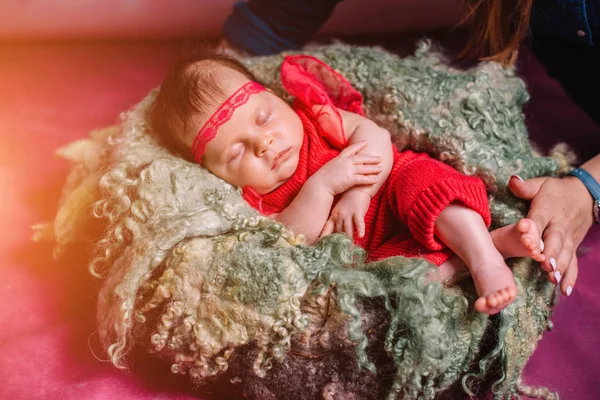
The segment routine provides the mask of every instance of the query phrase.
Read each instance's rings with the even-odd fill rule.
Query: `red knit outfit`
[[[421,257],[437,265],[446,261],[452,254],[434,234],[434,224],[437,217],[450,203],[458,202],[478,212],[488,226],[491,220],[485,186],[479,178],[462,175],[449,166],[422,153],[410,151],[398,151],[394,146],[394,162],[389,177],[372,199],[365,217],[365,237],[359,238],[355,235],[355,243],[367,250],[369,260],[377,260],[392,256]],[[362,97],[343,77],[318,60],[308,56],[287,57],[282,66],[282,80],[290,93],[296,96],[293,106],[303,123],[305,134],[297,169],[291,178],[274,191],[262,196],[252,190],[244,189],[244,197],[252,206],[264,214],[279,213],[290,204],[308,178],[329,161],[338,156],[341,150],[329,144],[339,142],[341,125],[337,125],[337,133],[330,135],[321,128],[325,125],[331,130],[332,125],[338,124],[338,120],[330,118],[335,107],[328,109],[329,115],[322,119],[324,113],[314,114],[314,103],[329,106],[322,96],[325,90],[328,99],[337,107],[363,114],[360,108]],[[345,136],[340,148],[348,146]],[[336,87],[332,90],[332,81]]]

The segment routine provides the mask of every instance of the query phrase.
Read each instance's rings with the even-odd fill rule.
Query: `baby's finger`
[[[364,237],[365,233],[365,227],[364,218],[360,217],[356,212],[353,216],[353,221],[356,227],[356,228],[358,235],[359,239],[360,238]]]
[[[354,173],[357,174],[365,175],[378,174],[382,172],[382,166],[378,165],[357,165],[355,166],[354,167]]]
[[[342,218],[338,218],[335,222],[335,232],[341,233],[339,232],[344,232],[344,221]]]
[[[320,237],[320,238],[331,234],[334,232],[335,225],[333,220],[331,218],[327,220],[321,232]]]
[[[344,232],[348,237],[352,239],[353,238],[354,228],[352,220],[352,217],[348,217],[344,219],[344,224],[343,222],[344,228]]]
[[[341,151],[340,155],[348,156],[351,156],[356,154],[367,147],[367,142],[368,141],[364,140],[350,145]]]
[[[382,161],[381,157],[372,155],[362,154],[359,154],[352,156],[352,162],[355,164],[366,164],[371,165],[376,164],[380,164]]]
[[[379,176],[378,174],[373,174],[371,175],[355,175],[353,185],[355,186],[366,185],[370,185],[378,182]]]

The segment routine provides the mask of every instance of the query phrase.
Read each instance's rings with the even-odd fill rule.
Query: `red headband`
[[[196,162],[201,163],[201,158],[205,152],[207,143],[211,141],[216,135],[219,127],[230,119],[237,108],[246,103],[251,95],[257,93],[264,91],[265,89],[262,85],[256,82],[248,82],[235,92],[215,111],[201,128],[193,142],[191,150]]]

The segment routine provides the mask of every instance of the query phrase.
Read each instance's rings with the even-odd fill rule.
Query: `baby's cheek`
[[[237,186],[238,184],[235,179],[236,175],[231,173],[225,168],[221,168],[210,165],[204,164],[203,166],[210,172],[221,179],[230,184]]]
[[[255,186],[257,179],[256,175],[258,175],[253,171],[252,167],[244,167],[246,168],[241,168],[237,173],[237,178],[239,181],[239,186],[251,186],[251,187]]]
[[[253,188],[258,191],[262,192],[267,193],[271,191],[278,180],[274,172],[269,169],[263,168],[257,168],[245,171],[244,178],[246,183],[245,185]]]
[[[298,158],[292,158],[294,159],[290,159],[290,161],[285,167],[284,174],[285,175],[280,178],[286,180],[290,178],[295,172],[298,167]]]

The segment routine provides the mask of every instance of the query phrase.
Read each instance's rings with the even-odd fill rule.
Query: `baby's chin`
[[[268,187],[254,188],[253,189],[254,191],[260,195],[265,195],[274,191],[284,184],[287,180],[287,179],[278,182]]]
[[[278,176],[276,181],[271,185],[264,187],[256,188],[252,188],[260,195],[265,195],[274,191],[284,184],[286,182],[292,177],[295,170],[288,174],[281,174]]]
[[[285,162],[285,164],[280,166],[279,170],[273,175],[274,183],[266,187],[257,188],[253,188],[258,194],[263,195],[270,193],[277,189],[291,178],[294,174],[298,166],[298,161],[299,155],[295,153],[295,155]]]

